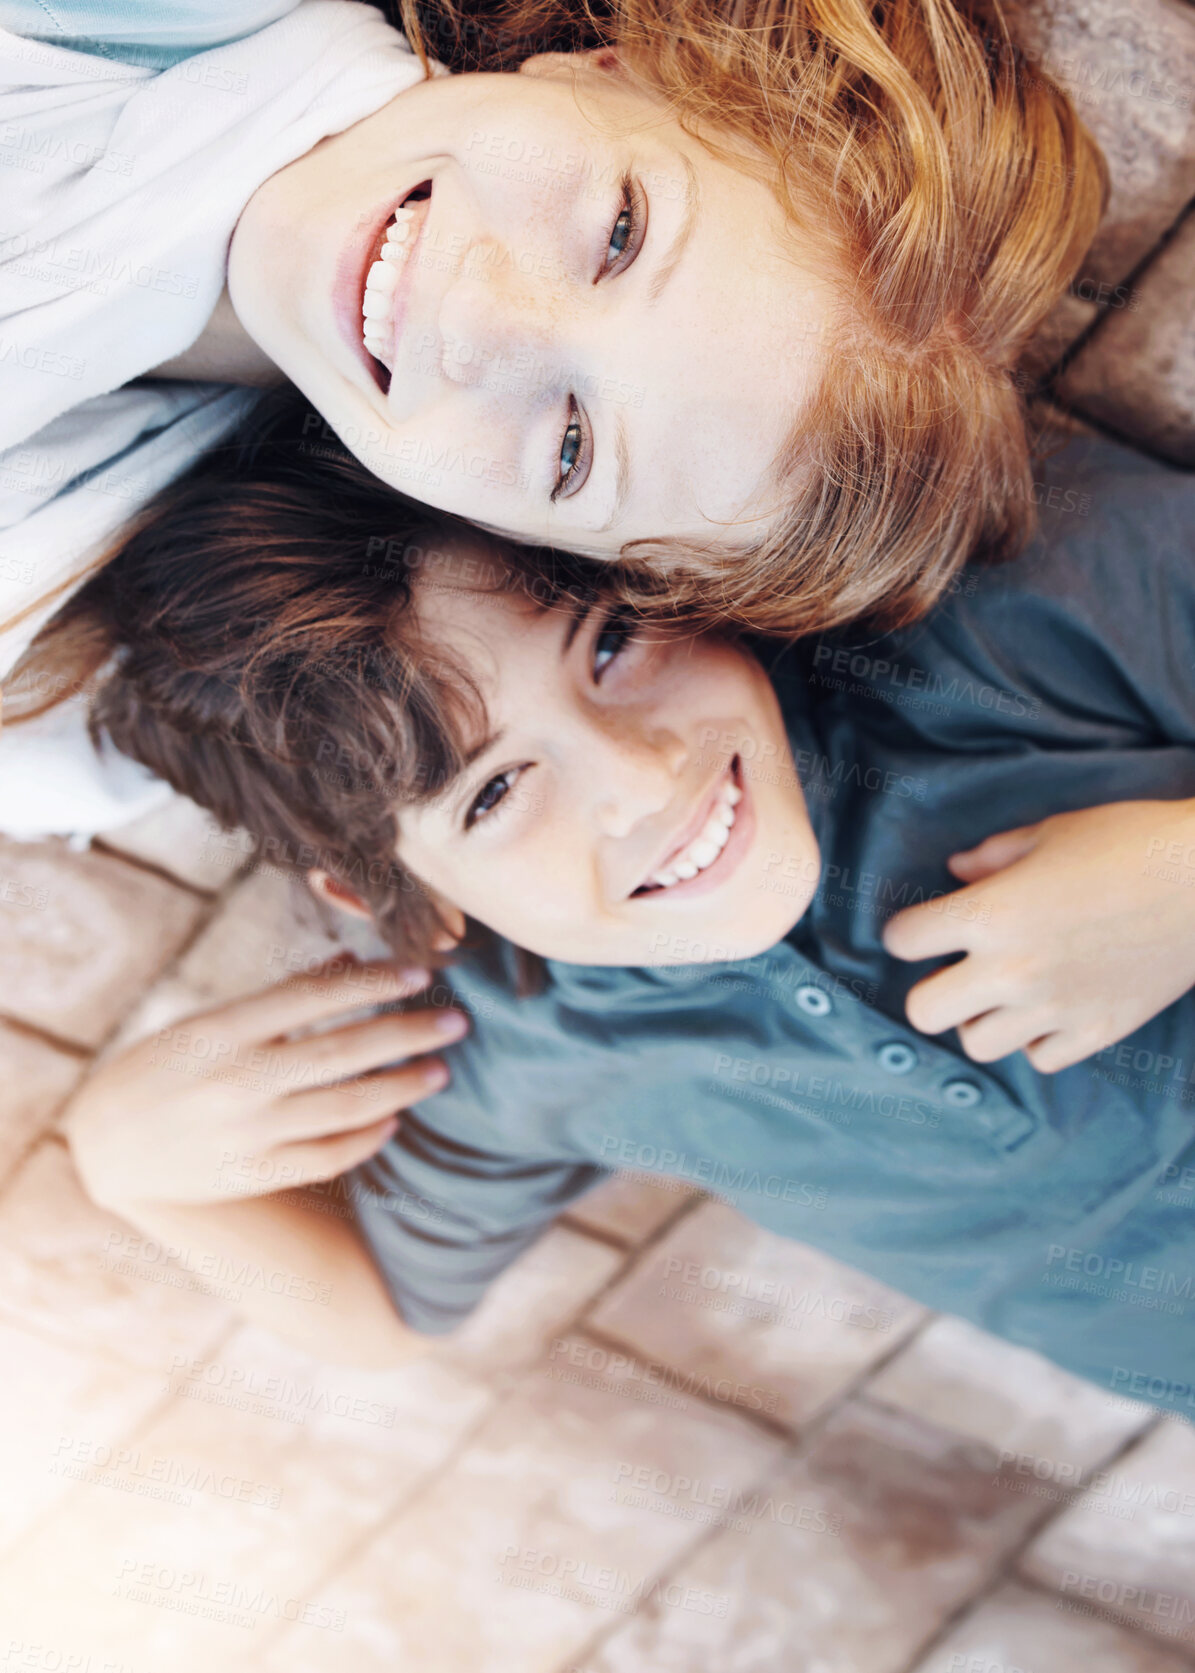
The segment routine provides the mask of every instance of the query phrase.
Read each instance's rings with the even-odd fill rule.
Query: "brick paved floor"
[[[332,926],[184,802],[92,847],[0,844],[0,1548],[0,1673],[73,1668],[85,1673],[647,1673],[1178,1673],[1195,1669],[1195,1429],[1099,1391],[802,1246],[766,1234],[712,1199],[631,1177],[601,1187],[546,1233],[451,1344],[399,1373],[332,1370],[237,1322],[227,1304],[82,1196],[54,1118],[97,1049],[264,982],[332,944]],[[691,1266],[735,1275],[732,1291],[709,1290]]]

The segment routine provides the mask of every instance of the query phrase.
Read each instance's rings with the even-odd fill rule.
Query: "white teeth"
[[[394,221],[388,226],[378,259],[372,263],[366,276],[362,305],[364,346],[370,354],[388,364],[389,345],[393,334],[393,298],[398,285],[402,266],[409,253],[408,246],[415,218],[414,207],[396,209]]]
[[[692,878],[713,863],[727,843],[736,818],[735,808],[742,799],[742,793],[728,777],[719,790],[713,809],[703,829],[667,867],[649,877],[648,882],[662,889]]]
[[[395,264],[379,260],[373,263],[366,277],[366,293],[378,292],[387,297],[393,293],[398,283],[399,271]]]

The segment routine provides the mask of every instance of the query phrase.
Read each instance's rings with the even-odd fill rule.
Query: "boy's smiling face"
[[[470,671],[485,705],[484,725],[465,740],[472,761],[435,801],[400,809],[398,858],[446,903],[533,953],[567,962],[618,965],[677,964],[754,956],[780,941],[805,910],[818,882],[819,857],[773,688],[763,668],[742,649],[712,636],[668,637],[631,625],[601,601],[583,618],[563,604],[545,609],[516,586],[490,550],[466,572],[459,549],[422,569],[414,599],[424,637]],[[779,863],[796,892],[779,894],[770,885]],[[477,583],[479,567],[493,583]]]

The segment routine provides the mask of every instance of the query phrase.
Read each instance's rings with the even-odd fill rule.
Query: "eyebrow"
[[[659,265],[648,287],[649,306],[656,307],[668,282],[677,268],[695,228],[699,206],[699,192],[696,171],[690,159],[683,155],[681,159],[685,171],[684,192],[684,210],[680,224],[667,253]]]
[[[615,481],[616,485],[614,502],[609,518],[594,532],[605,532],[617,522],[630,495],[631,481],[630,449],[625,416],[620,410],[614,418]]]
[[[681,222],[666,254],[649,283],[647,291],[649,307],[654,308],[679,264],[695,228],[699,207],[699,193],[696,172],[690,158],[682,156],[681,160],[685,171],[684,195],[685,201]],[[605,532],[618,522],[631,492],[631,472],[630,449],[625,416],[620,410],[614,419],[615,477],[615,499],[609,518],[592,532]]]
[[[433,802],[443,797],[453,801],[453,817],[459,809],[459,798],[469,790],[463,782],[468,771],[481,758],[500,743],[505,735],[505,728],[498,728],[481,739],[464,753],[460,769],[438,795],[429,799]],[[578,601],[575,608],[570,611],[568,623],[562,639],[561,658],[567,654],[578,633],[591,613],[591,608]]]
[[[469,793],[468,772],[475,763],[503,739],[504,727],[489,733],[465,752],[459,769],[440,791],[414,805],[442,806],[453,825],[466,810],[465,805]]]
[[[490,750],[500,742],[504,735],[504,728],[500,728],[485,737],[466,752],[463,758],[460,776]]]
[[[560,655],[562,660],[568,653],[577,634],[591,613],[591,608],[578,599],[570,612],[570,618],[562,642]]]

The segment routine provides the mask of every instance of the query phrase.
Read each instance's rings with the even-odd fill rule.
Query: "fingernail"
[[[444,1037],[452,1039],[457,1039],[463,1036],[468,1030],[468,1019],[460,1012],[448,1011],[437,1017],[435,1024],[435,1030]]]
[[[419,967],[393,971],[394,979],[404,986],[418,988],[427,984],[431,979],[429,970]]]
[[[423,1075],[424,1084],[432,1091],[438,1090],[445,1086],[450,1078],[448,1069],[443,1063],[434,1062],[426,1066]]]

